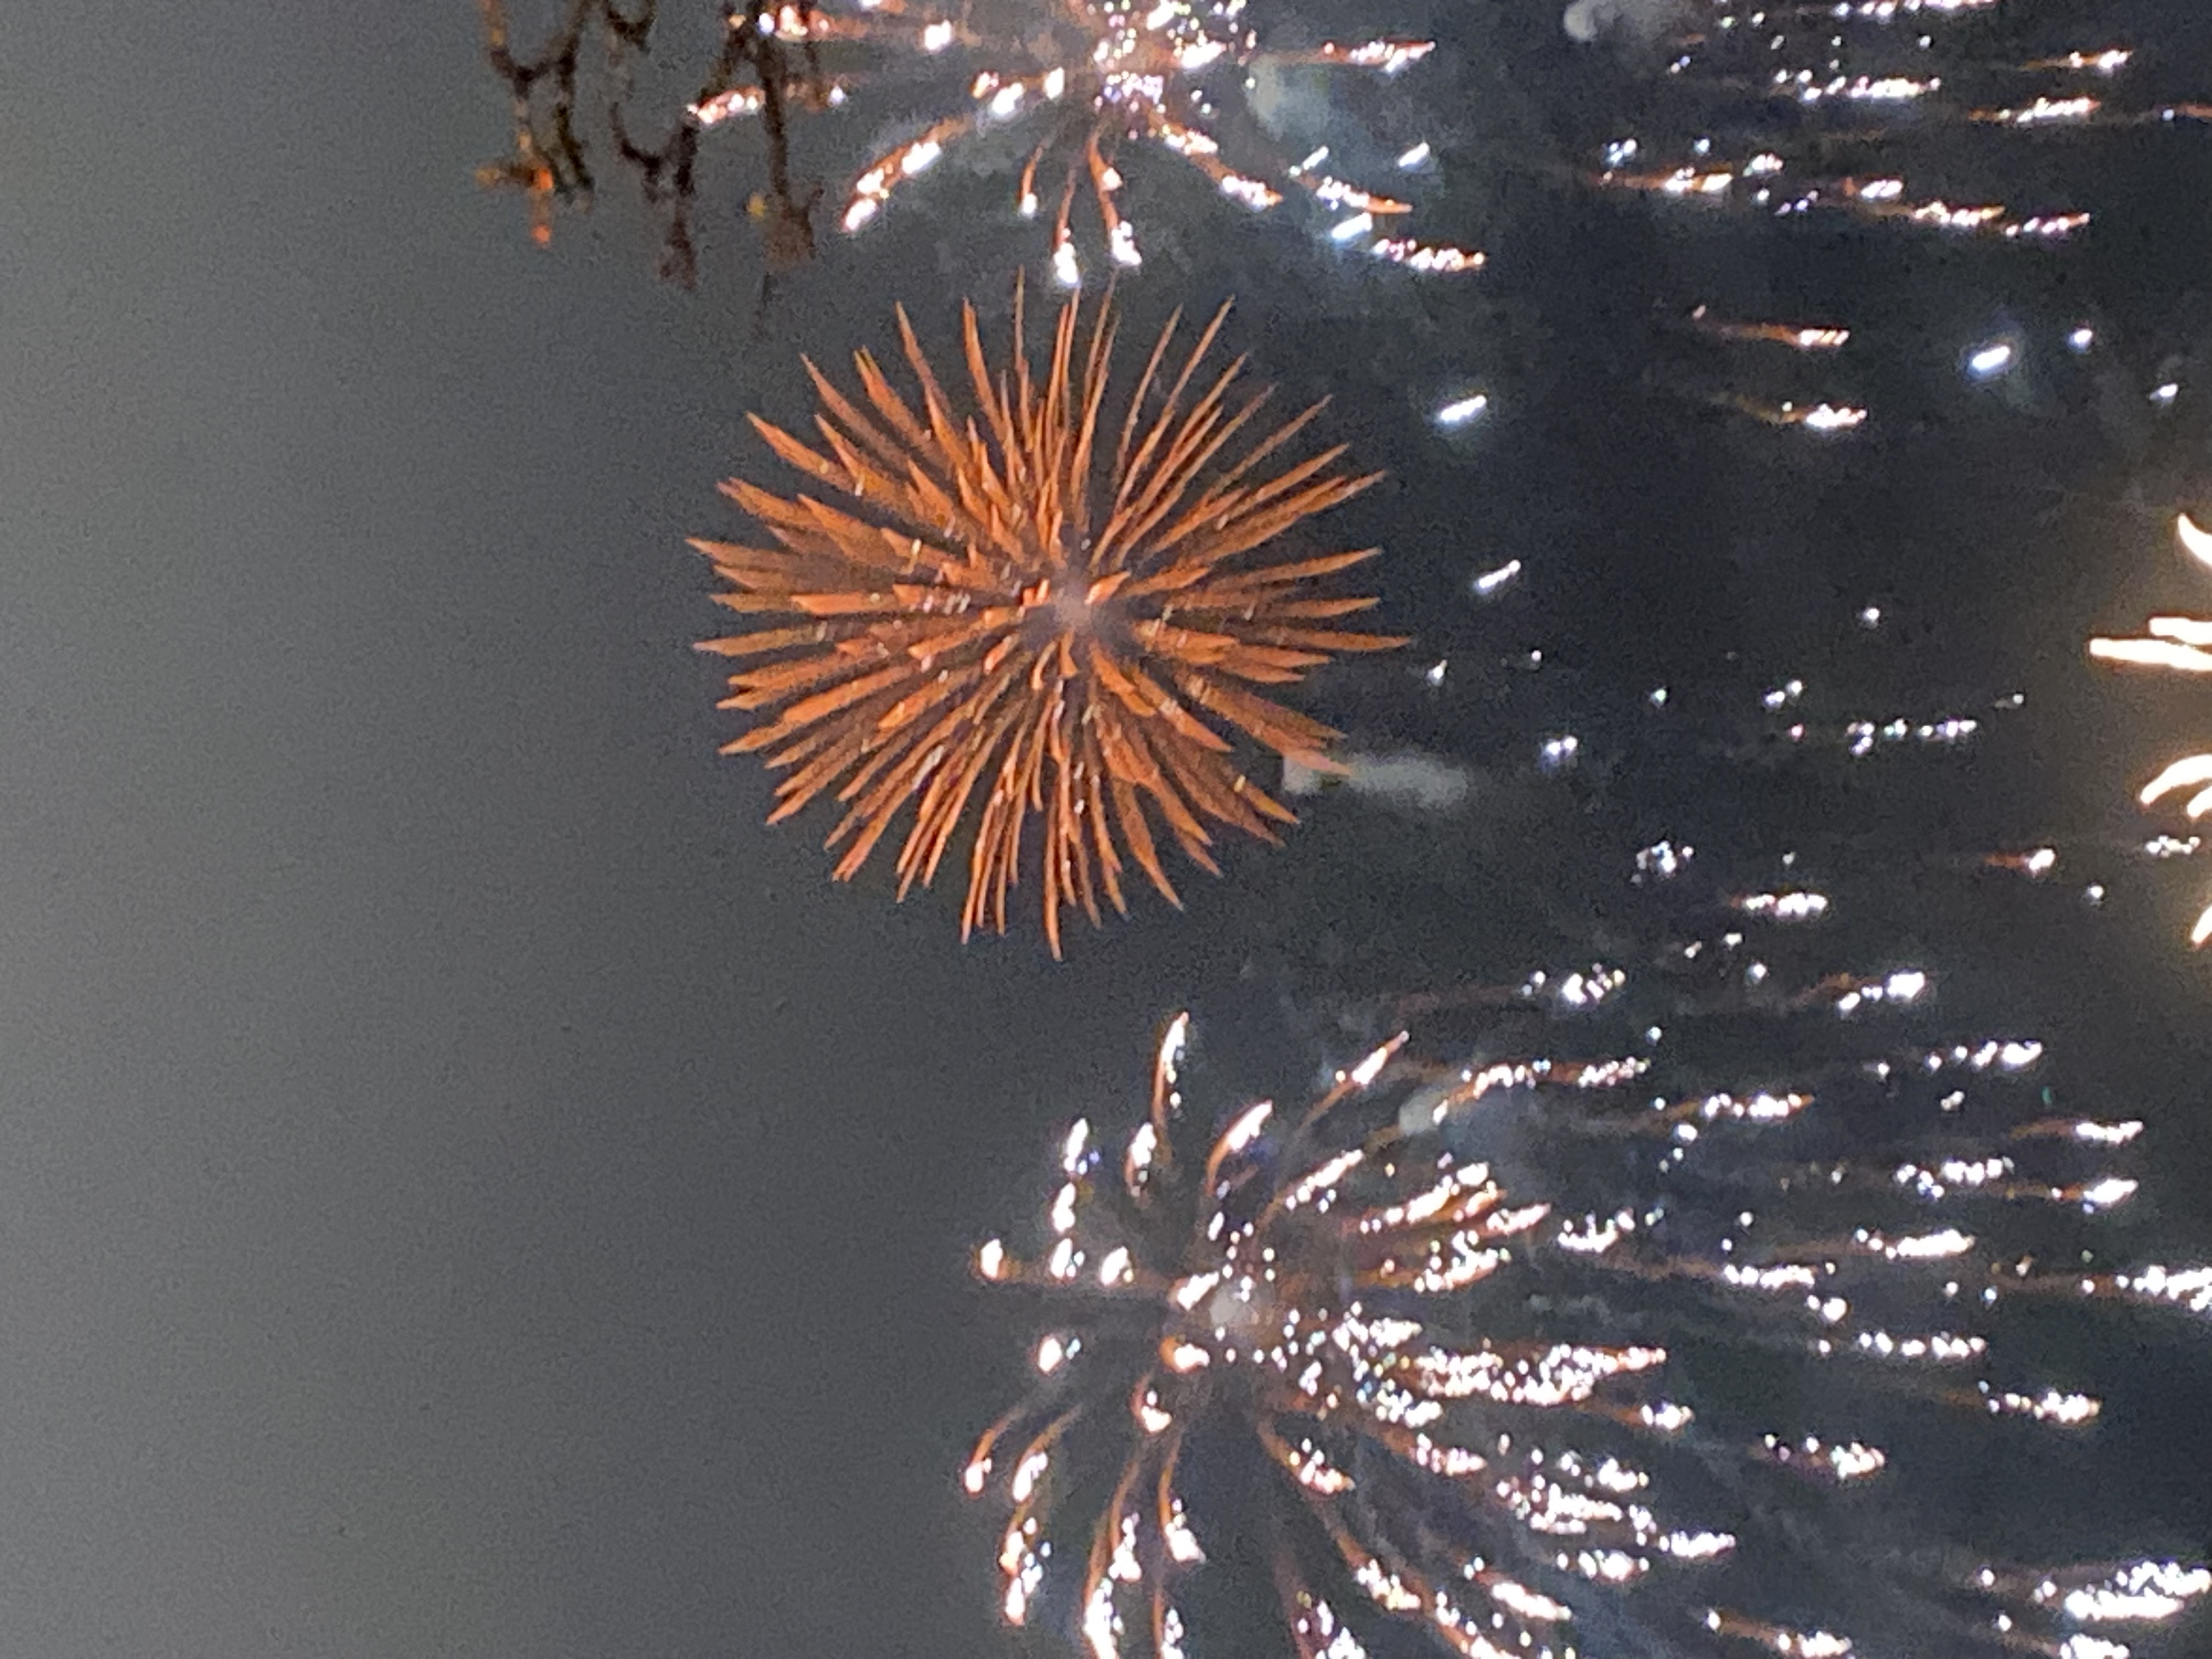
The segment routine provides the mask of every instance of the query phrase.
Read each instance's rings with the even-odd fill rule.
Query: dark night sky
[[[758,769],[716,757],[715,676],[687,647],[717,624],[684,535],[736,528],[710,485],[743,457],[742,411],[805,408],[796,355],[886,341],[893,296],[936,332],[963,289],[994,302],[1024,241],[910,210],[831,256],[753,328],[751,252],[717,173],[706,280],[695,295],[654,283],[650,236],[623,201],[533,250],[516,203],[476,191],[469,171],[505,142],[469,5],[144,8],[83,0],[10,18],[0,58],[0,1656],[964,1656],[998,1652],[983,1525],[960,1509],[951,1474],[1009,1382],[1024,1337],[966,1286],[963,1249],[1024,1209],[1054,1127],[1129,1109],[1158,1018],[1432,929],[1509,933],[1542,856],[1457,831],[1481,870],[1445,914],[1357,850],[1395,832],[1340,821],[1115,927],[1052,964],[1032,937],[957,946],[954,893],[890,905],[884,874],[835,888],[807,827],[767,832]],[[1384,540],[1391,620],[1477,662],[1542,642],[1569,663],[1559,707],[1613,708],[1662,678],[1785,669],[1871,597],[1908,613],[1929,643],[1898,672],[1934,690],[2032,679],[2075,702],[1990,808],[2130,827],[2124,788],[2166,740],[2142,715],[2188,705],[2075,686],[2079,636],[2140,613],[2168,551],[2159,526],[2080,504],[2121,490],[2129,451],[2088,407],[1967,413],[1948,354],[1990,320],[2108,314],[2145,365],[2179,352],[2212,386],[2202,134],[2119,149],[2111,187],[2135,212],[2056,281],[1886,238],[1850,242],[1828,265],[1545,204],[1539,185],[1482,198],[1499,270],[1484,303],[1356,275],[1297,233],[1193,213],[1129,298],[1137,329],[1238,289],[1235,342],[1295,392],[1334,391],[1337,428],[1395,477],[1334,533]],[[1863,371],[1914,412],[1889,435],[1820,456],[1640,390],[1665,275],[1880,310],[1895,326]],[[1534,0],[1496,38],[1535,43],[1512,95],[1465,50],[1400,84],[1471,149],[1542,129],[1577,83]],[[2185,886],[2125,913],[2112,951],[2139,963],[2133,1030],[2182,1046],[2209,981],[2173,951]],[[1331,714],[1437,749],[1480,714],[1422,712],[1397,670],[1339,688]],[[1505,623],[1455,599],[1468,574],[1518,554],[1550,560],[1550,585]],[[1496,430],[1447,446],[1424,416],[1458,372],[1501,388]],[[881,110],[802,147],[801,167],[833,175],[895,118]],[[2144,439],[2160,508],[2206,453]],[[945,202],[997,204],[1000,178],[945,180]],[[1489,822],[1555,823],[1540,801]],[[2157,1087],[2187,1095],[2179,1047]]]

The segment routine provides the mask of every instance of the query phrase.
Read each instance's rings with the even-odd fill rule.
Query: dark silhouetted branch
[[[520,57],[514,48],[505,0],[480,0],[488,60],[510,91],[514,148],[507,157],[477,169],[481,185],[521,191],[529,208],[532,240],[550,244],[556,215],[563,208],[589,209],[597,186],[591,143],[579,131],[586,43],[598,43],[604,66],[590,83],[603,92],[605,141],[617,161],[636,177],[642,198],[664,227],[660,274],[689,288],[696,283],[698,264],[691,219],[697,198],[699,137],[708,127],[732,114],[757,114],[768,148],[768,187],[753,197],[749,211],[762,225],[770,279],[813,258],[812,215],[820,187],[794,188],[789,159],[791,116],[825,101],[826,88],[811,36],[813,0],[720,3],[719,46],[688,101],[662,118],[664,135],[655,143],[640,137],[641,112],[633,108],[636,64],[651,54],[660,0],[639,0],[627,11],[618,0],[563,0],[559,21],[535,56]]]

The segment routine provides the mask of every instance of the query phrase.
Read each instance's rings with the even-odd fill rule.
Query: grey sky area
[[[585,229],[549,259],[529,247],[514,204],[477,195],[468,169],[504,138],[465,6],[297,15],[220,7],[195,21],[92,7],[7,25],[0,491],[7,526],[6,623],[5,1324],[0,1650],[20,1655],[645,1655],[973,1651],[988,1627],[949,1480],[976,1418],[950,1408],[920,1437],[902,1401],[957,1398],[989,1371],[945,1315],[975,1215],[987,1097],[1001,1113],[1065,1075],[1042,1022],[1090,1054],[1140,1053],[1154,1010],[1100,957],[1054,983],[1026,951],[978,953],[953,1003],[929,989],[957,958],[944,912],[826,895],[811,836],[762,834],[760,780],[714,759],[713,684],[687,647],[714,620],[681,533],[710,518],[743,401],[749,289],[739,281],[691,300],[654,287],[645,236]]]
[[[1023,1650],[997,1626],[989,1518],[963,1506],[954,1478],[973,1437],[1018,1385],[1031,1323],[969,1285],[968,1247],[1030,1213],[1067,1120],[1128,1121],[1160,1018],[1190,1001],[1316,1030],[1322,981],[1437,981],[1607,939],[1607,906],[1573,884],[1679,820],[1537,773],[1536,740],[1579,728],[1596,757],[1663,681],[1755,694],[1802,659],[1834,668],[1861,605],[1907,618],[1892,680],[1900,708],[2031,682],[2060,708],[2058,733],[1954,786],[1964,812],[2137,837],[2130,791],[2195,705],[2158,688],[2120,703],[2080,670],[2079,637],[2160,603],[2203,605],[2161,566],[2166,511],[2212,495],[2206,453],[2145,425],[2139,387],[2169,358],[2212,396],[2211,234],[2172,216],[2208,175],[2201,131],[2111,185],[2129,234],[2019,282],[1921,243],[1843,246],[1829,264],[1552,206],[1554,173],[1644,66],[1603,44],[1577,59],[1551,6],[1411,9],[1448,38],[1432,78],[1337,95],[1390,145],[1427,131],[1497,167],[1455,187],[1497,264],[1491,288],[1441,290],[1352,270],[1310,229],[1250,225],[1192,185],[1153,183],[1157,258],[1127,289],[1133,332],[1239,294],[1231,341],[1392,477],[1329,533],[1385,544],[1383,617],[1420,647],[1316,692],[1361,751],[1456,768],[1447,823],[1350,789],[1320,793],[1289,849],[1230,848],[1226,882],[1188,872],[1182,915],[1151,898],[1053,964],[1034,933],[959,946],[957,884],[894,907],[887,867],[832,885],[817,817],[766,830],[771,785],[750,758],[722,759],[709,573],[683,538],[740,529],[714,481],[765,464],[744,412],[806,418],[799,356],[888,345],[894,297],[947,349],[959,293],[1002,311],[1013,265],[1043,270],[994,151],[798,276],[757,320],[749,149],[709,170],[699,291],[662,285],[626,178],[539,251],[518,201],[474,186],[507,133],[469,3],[145,6],[17,5],[0,40],[0,1659],[971,1659]],[[1899,418],[1850,451],[1721,422],[1659,317],[1682,295],[1730,287],[1745,307],[1855,304],[1895,324],[1863,366]],[[2209,979],[2180,948],[2190,881],[2137,872],[2094,971],[2137,975],[2096,1006],[2118,1071],[2154,1107],[2196,1102]],[[1955,351],[2012,319],[2048,335],[2080,301],[2130,353],[2108,416],[2089,382],[2011,413],[1960,388]],[[801,135],[800,172],[838,183],[933,94],[916,82]],[[1303,1087],[1330,1045],[1284,1055],[1249,1033],[1217,1045],[1234,1083]],[[1476,437],[1438,434],[1432,410],[1480,384],[1501,416]],[[1787,810],[1827,827],[1897,802],[1840,792]],[[1497,608],[1470,601],[1469,578],[1521,556],[1530,572]],[[2174,1168],[2212,1176],[2203,1124],[2179,1135]],[[2202,1191],[2162,1212],[2203,1249]],[[2065,1024],[2071,987],[2051,969],[2035,995]],[[1540,647],[1571,665],[1539,682],[1511,666]],[[1449,658],[1452,705],[1428,699],[1420,671]],[[1668,773],[1650,799],[1715,800]],[[2125,564],[2092,557],[2127,522]],[[2056,160],[2053,189],[2101,175]]]

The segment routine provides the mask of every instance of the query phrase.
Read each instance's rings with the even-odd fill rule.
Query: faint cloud
[[[1282,783],[1285,794],[1310,797],[1326,789],[1340,788],[1399,812],[1434,814],[1452,812],[1465,805],[1474,788],[1474,775],[1466,768],[1419,751],[1401,750],[1378,754],[1351,752],[1338,757],[1343,772],[1326,772],[1286,759]]]
[[[1650,46],[1681,25],[1684,10],[1681,0],[1573,0],[1561,19],[1565,31],[1575,41],[1589,45],[1609,34],[1626,37],[1642,46]]]

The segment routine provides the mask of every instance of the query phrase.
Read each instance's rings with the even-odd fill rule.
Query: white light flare
[[[1975,379],[1985,380],[1996,378],[2008,372],[2014,364],[2017,354],[2013,343],[2004,341],[1993,341],[1974,349],[1966,356],[1966,365],[1968,374]]]
[[[1478,575],[1470,581],[1470,590],[1477,598],[1490,599],[1501,592],[1520,575],[1523,568],[1522,561],[1516,558]]]
[[[1449,429],[1465,426],[1480,417],[1490,405],[1486,393],[1478,393],[1449,401],[1437,409],[1433,418],[1437,425]],[[1516,560],[1510,568],[1516,573],[1520,566]]]
[[[2212,532],[2200,526],[2185,512],[2177,515],[2175,528],[2177,538],[2185,551],[2200,564],[2212,569]]]

